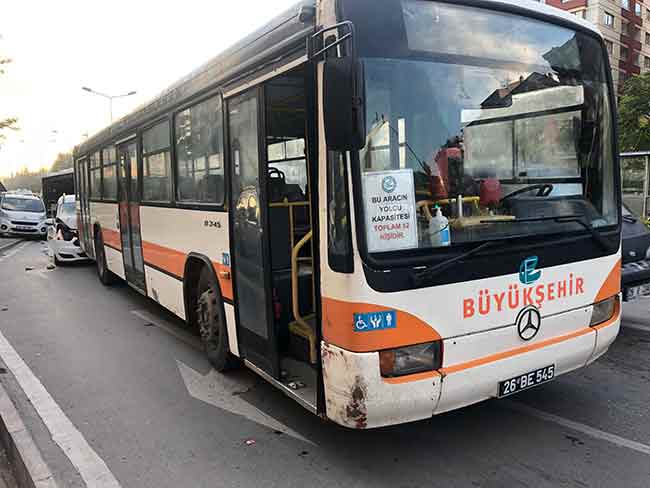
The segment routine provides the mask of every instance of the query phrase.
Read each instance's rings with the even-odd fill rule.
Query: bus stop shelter
[[[642,216],[646,219],[650,218],[650,151],[635,152],[621,153],[620,158],[623,201],[632,211]]]

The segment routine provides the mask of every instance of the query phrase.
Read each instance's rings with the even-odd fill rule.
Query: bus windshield
[[[359,50],[364,69],[367,128],[366,146],[359,154],[363,218],[368,252],[376,253],[437,247],[535,235],[600,230],[618,224],[611,107],[603,48],[595,37],[555,25],[515,15],[426,0],[403,0],[396,13],[402,16],[398,26],[377,32],[360,16],[352,21],[361,24]]]

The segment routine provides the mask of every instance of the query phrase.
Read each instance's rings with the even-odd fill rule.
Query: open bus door
[[[268,221],[265,184],[266,180],[265,160],[260,141],[261,127],[261,90],[256,88],[228,100],[227,107],[228,115],[231,182],[231,242],[233,269],[235,307],[238,320],[240,349],[251,364],[274,378],[280,378],[279,354],[272,318],[271,276],[268,239],[266,230]]]
[[[139,169],[137,155],[137,139],[133,138],[128,141],[117,145],[119,192],[118,200],[120,233],[125,274],[127,283],[146,295],[146,287],[142,244],[139,211],[140,202],[139,193]]]
[[[80,196],[80,213],[79,232],[84,249],[88,256],[94,257],[94,247],[93,236],[91,228],[90,208],[89,195],[89,182],[88,159],[85,158],[78,161],[79,186]]]

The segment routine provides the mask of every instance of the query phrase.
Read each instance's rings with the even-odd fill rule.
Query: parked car
[[[631,301],[642,296],[650,296],[650,230],[639,217],[634,214],[627,206],[623,205],[623,228],[622,237],[623,241],[622,272],[622,284],[624,301]]]
[[[50,224],[47,235],[50,256],[53,257],[55,264],[86,260],[87,256],[80,247],[77,228],[76,205],[75,195],[63,195],[58,199],[54,218],[50,219],[48,223]]]
[[[41,198],[31,193],[5,192],[0,198],[0,234],[8,235],[27,236],[33,236],[45,239],[47,231],[46,214],[46,210]]]

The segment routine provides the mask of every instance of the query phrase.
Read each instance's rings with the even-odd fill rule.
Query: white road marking
[[[312,444],[310,441],[288,427],[244,400],[239,396],[254,387],[255,381],[249,371],[235,372],[224,375],[217,372],[213,369],[205,375],[198,372],[177,359],[177,364],[182,378],[190,396],[204,402],[267,427],[273,430],[281,431],[299,440]],[[134,310],[130,312],[145,322],[152,324],[168,333],[199,351],[204,351],[200,339],[167,320],[157,317],[145,310]]]
[[[0,331],[0,356],[8,368],[12,373],[49,431],[54,442],[59,446],[75,468],[76,468],[88,487],[95,488],[119,488],[120,485],[105,463],[92,448],[80,432],[72,423],[31,370]]]
[[[290,436],[307,443],[314,444],[301,435],[241,398],[241,394],[250,390],[255,383],[254,379],[240,374],[238,378],[234,375],[225,375],[218,373],[213,369],[205,375],[196,371],[182,362],[177,360],[178,367],[189,394],[199,400],[236,415],[242,416],[253,422],[263,425],[271,429],[283,432]]]
[[[584,434],[596,439],[607,441],[615,445],[632,450],[650,456],[650,445],[648,445],[597,429],[590,426],[548,413],[512,400],[502,400],[503,406],[517,412],[525,414],[546,421],[551,422]]]

